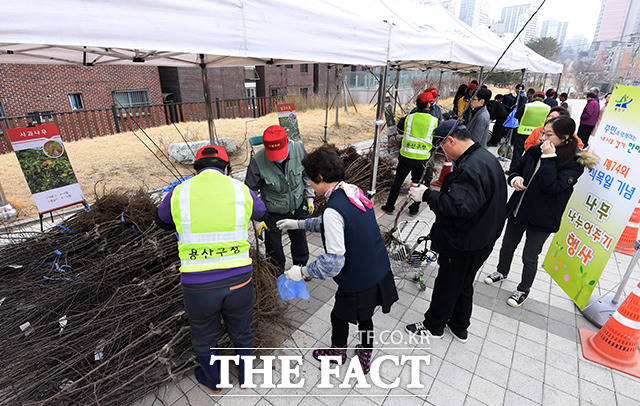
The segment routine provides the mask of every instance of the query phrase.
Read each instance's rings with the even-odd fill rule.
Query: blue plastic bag
[[[297,298],[301,298],[305,300],[309,300],[309,293],[306,288],[305,280],[296,281],[290,280],[283,274],[278,277],[277,281],[277,285],[280,296],[285,301],[291,300]]]
[[[508,117],[503,124],[503,127],[508,128],[515,128],[519,127],[519,121],[514,117],[517,109],[515,107],[511,112]]]

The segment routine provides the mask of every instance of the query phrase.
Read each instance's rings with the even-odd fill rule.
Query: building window
[[[256,96],[256,88],[254,87],[247,87],[245,88],[246,92],[246,97],[249,98],[255,98]]]
[[[277,97],[278,95],[278,89],[271,89],[271,97]]]
[[[301,64],[300,67],[300,72],[303,73],[308,73],[308,64]]]
[[[293,64],[287,64],[285,65],[286,69],[293,69]]]
[[[72,93],[74,94],[69,94],[69,98],[72,110],[80,110],[84,108],[82,97],[81,93]]]
[[[150,105],[147,91],[117,91],[113,93],[114,101],[116,107],[137,107],[148,106]]]
[[[307,97],[308,93],[308,88],[301,88],[300,90],[300,94],[305,97]]]

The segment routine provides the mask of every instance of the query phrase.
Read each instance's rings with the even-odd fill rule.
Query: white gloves
[[[301,269],[303,269],[299,266],[295,265],[288,270],[284,273],[287,278],[294,281],[298,281],[302,280],[303,277]]]
[[[313,198],[308,198],[307,200],[307,204],[309,215],[312,215],[314,212],[315,211],[314,200]]]
[[[284,231],[300,229],[299,225],[299,221],[294,219],[283,219],[276,222],[276,225],[280,230]]]
[[[409,191],[409,196],[413,201],[418,202],[422,202],[422,198],[424,194],[424,192],[428,189],[427,186],[421,184],[415,185],[417,184],[412,183],[410,188]]]

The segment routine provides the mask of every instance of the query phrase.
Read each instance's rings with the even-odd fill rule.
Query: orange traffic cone
[[[640,224],[640,201],[639,204],[634,211],[629,222],[627,226],[623,232],[616,246],[616,251],[630,256],[634,256],[634,247],[632,244],[637,241],[638,235],[638,231]]]
[[[447,159],[446,159],[445,163],[444,163],[439,176],[439,179],[431,183],[431,186],[437,187],[441,187],[443,182],[444,176],[452,171],[453,162]]]
[[[640,378],[640,355],[638,349],[640,338],[640,284],[633,290],[600,330],[598,333],[580,328],[579,332],[582,346],[583,356],[589,360]]]

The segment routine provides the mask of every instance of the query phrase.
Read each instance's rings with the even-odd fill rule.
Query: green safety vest
[[[282,214],[289,213],[300,207],[303,201],[305,186],[303,178],[303,174],[304,168],[301,163],[305,153],[301,142],[289,141],[288,147],[289,151],[287,166],[287,177],[284,173],[274,162],[268,160],[264,149],[257,152],[255,156],[255,160],[258,166],[262,182],[260,189],[261,194],[261,198],[265,204],[268,212]]]
[[[241,182],[223,174],[214,169],[206,169],[194,177],[178,185],[173,191],[171,199],[171,211],[178,235],[178,246],[181,263],[180,272],[195,272],[246,266],[252,263],[249,256],[248,227],[253,208],[253,201],[248,187]]]
[[[551,108],[550,106],[540,101],[536,101],[525,104],[524,112],[519,124],[518,130],[518,134],[529,135],[533,132],[533,130],[544,125]]]
[[[429,159],[432,146],[433,136],[433,132],[438,123],[438,119],[427,113],[416,112],[407,116],[404,123],[404,135],[401,144],[400,155],[407,158],[418,160],[424,160]]]

